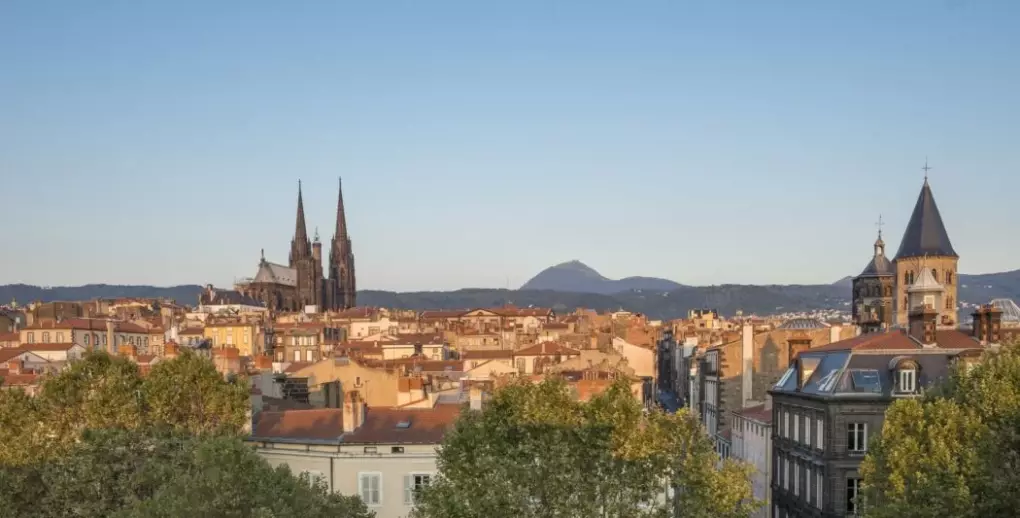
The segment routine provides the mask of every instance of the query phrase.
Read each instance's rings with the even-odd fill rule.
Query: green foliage
[[[887,412],[881,435],[872,442],[861,470],[864,477],[867,516],[877,518],[901,518],[947,516],[961,517],[1012,516],[1020,506],[1020,346],[1013,344],[986,355],[981,363],[971,369],[958,368],[940,389],[929,393],[923,401],[909,400],[896,402]]]
[[[59,456],[78,442],[86,430],[138,430],[156,428],[201,435],[238,434],[247,420],[248,400],[248,385],[245,378],[229,382],[217,373],[212,363],[189,352],[156,364],[148,377],[143,379],[136,364],[128,359],[103,352],[90,352],[64,370],[43,380],[37,397],[31,398],[20,391],[0,391],[0,463],[17,465],[40,458]]]
[[[89,432],[63,456],[21,466],[0,467],[0,518],[51,518],[74,516],[85,518],[116,517],[122,518],[215,516],[220,517],[287,517],[291,516],[365,518],[372,516],[358,499],[329,493],[323,485],[313,486],[294,476],[284,467],[274,469],[239,439],[227,437],[190,437],[119,430],[115,431]]]
[[[466,411],[447,435],[438,457],[439,477],[417,496],[416,516],[420,518],[466,518],[500,516],[535,517],[656,517],[678,516],[735,518],[748,516],[754,507],[747,467],[726,462],[720,471],[710,440],[689,414],[668,415],[656,411],[645,415],[626,382],[621,381],[587,403],[574,402],[562,380],[551,379],[539,384],[517,382],[498,390],[483,412]],[[677,487],[676,498],[668,502],[665,497],[667,487]]]
[[[146,398],[149,419],[153,424],[179,431],[187,431],[194,434],[212,434],[235,433],[241,429],[248,418],[246,413],[249,405],[249,392],[247,380],[242,377],[227,383],[210,361],[189,352],[185,353],[172,360],[157,363],[144,381],[143,387]]]

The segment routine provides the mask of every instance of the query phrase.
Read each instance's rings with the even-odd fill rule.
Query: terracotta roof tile
[[[460,357],[464,360],[497,359],[511,359],[514,355],[514,351],[506,349],[508,350],[464,350]]]
[[[0,342],[16,342],[20,340],[20,336],[18,332],[11,332],[9,333],[0,333]]]
[[[343,433],[343,409],[328,408],[328,409],[289,410],[281,411],[263,411],[258,416],[253,436],[260,438],[305,439],[339,441]]]
[[[544,342],[514,352],[514,356],[532,356],[555,355],[580,355],[580,351],[566,347],[556,342]]]
[[[460,414],[462,407],[458,404],[441,404],[429,409],[389,408],[368,408],[365,423],[354,432],[344,437],[344,443],[361,444],[381,443],[386,444],[440,444],[446,432],[453,424]],[[396,426],[402,422],[409,422],[410,426],[403,428]]]
[[[29,344],[23,344],[18,348],[22,351],[30,351],[28,352],[43,351],[49,352],[58,351],[66,351],[77,345],[73,343],[33,343]]]

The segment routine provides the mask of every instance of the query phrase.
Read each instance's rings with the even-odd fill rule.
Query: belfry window
[[[938,279],[937,270],[933,268],[932,270],[932,274],[933,278],[937,281]]]

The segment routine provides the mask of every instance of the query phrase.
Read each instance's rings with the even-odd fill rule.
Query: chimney
[[[106,324],[107,348],[107,352],[110,354],[116,354],[115,331],[115,325],[113,321],[107,319]]]
[[[24,367],[24,361],[21,359],[12,359],[7,362],[7,369],[10,374],[19,375],[23,373]]]
[[[481,388],[473,384],[470,389],[470,409],[480,411],[482,410],[483,392]]]
[[[770,411],[772,408],[773,402],[771,394],[766,393],[764,406],[764,410]]]
[[[987,315],[988,329],[988,343],[993,344],[998,344],[1000,341],[1000,332],[1002,316],[1002,310],[993,305],[989,304]]]
[[[801,331],[796,332],[788,338],[788,365],[793,365],[794,361],[798,354],[806,350],[810,349],[812,340],[807,334]]]
[[[841,340],[841,334],[842,326],[837,324],[833,325],[829,328],[829,343],[833,343],[837,342]]]
[[[363,420],[365,415],[364,404],[361,400],[357,391],[352,391],[348,393],[343,406],[343,432],[350,433],[355,431],[363,424]]]
[[[935,335],[938,313],[939,312],[929,305],[923,305],[916,308],[909,313],[908,318],[908,330],[909,336],[919,342],[925,347],[933,347],[936,343],[936,335]]]
[[[753,326],[745,323],[742,327],[742,332],[741,339],[742,343],[741,380],[741,405],[752,398],[753,376],[753,334],[754,336]]]
[[[248,411],[248,418],[244,428],[244,432],[249,435],[253,432],[256,423],[263,408],[263,398],[261,390],[256,387],[252,387],[250,391],[250,403]]]

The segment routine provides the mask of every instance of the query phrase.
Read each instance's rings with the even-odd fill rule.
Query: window
[[[783,432],[782,436],[787,438],[789,437],[789,433],[790,417],[788,411],[784,410],[783,414],[784,414]]]
[[[359,475],[359,493],[364,503],[369,506],[377,506],[381,505],[382,500],[381,479],[383,474],[376,472],[361,472]]]
[[[793,464],[793,492],[795,496],[800,496],[799,479],[800,472],[799,468],[799,464],[795,461]]]
[[[867,427],[866,423],[848,423],[847,440],[847,449],[851,452],[865,452],[867,447]]]
[[[309,485],[314,486],[321,482],[325,483],[325,477],[321,472],[312,470],[301,471],[300,477],[306,481]]]
[[[953,281],[953,273],[951,270],[946,272],[946,283],[947,285],[951,285]]]
[[[225,343],[228,345],[232,345],[233,343],[233,334],[231,333],[232,334],[227,334],[225,338]]]
[[[914,393],[916,389],[916,370],[912,368],[899,369],[899,384],[900,392],[907,393]]]
[[[32,332],[28,332],[27,335],[27,342],[30,343],[35,343],[34,337],[34,333]]]
[[[90,344],[90,336],[89,334],[85,334],[84,337],[84,344],[85,346],[89,346]]]
[[[400,446],[395,446],[391,447],[391,453],[394,454],[403,454],[404,452],[404,447]],[[408,422],[398,423],[398,429],[402,427],[400,425],[406,423],[407,426],[403,426],[402,428],[407,428],[410,424],[409,420]]]
[[[300,362],[301,358],[301,351],[299,350],[295,350],[294,353],[294,362]]]
[[[63,343],[64,341],[64,337],[63,333],[59,332],[57,333],[56,334],[56,342],[59,343]]]
[[[248,344],[249,342],[249,338],[247,330],[243,333],[242,338],[243,336],[242,340],[244,344]]]
[[[404,504],[409,506],[414,504],[414,497],[417,491],[431,483],[431,474],[412,473],[404,476]]]
[[[931,272],[932,274],[932,276],[937,282],[938,278],[937,270],[933,268]]]
[[[817,422],[816,439],[816,447],[820,450],[824,450],[824,418],[820,417]]]
[[[853,515],[857,513],[858,507],[858,498],[860,490],[860,479],[856,478],[848,478],[846,482],[846,515]]]
[[[793,438],[794,442],[799,442],[800,438],[799,436],[800,420],[800,415],[796,414],[795,413],[793,423]]]
[[[311,349],[307,350],[306,351],[306,361],[311,362],[313,361],[313,350],[309,350]]]
[[[48,332],[43,332],[42,335],[42,342],[45,343],[49,343],[50,339],[50,336]]]
[[[822,501],[823,497],[823,479],[822,472],[819,470],[815,475],[816,479],[815,494],[815,506],[822,510],[823,505]]]
[[[782,482],[782,486],[784,490],[789,488],[789,474],[788,468],[789,468],[787,459],[783,457],[782,461],[781,474]]]

